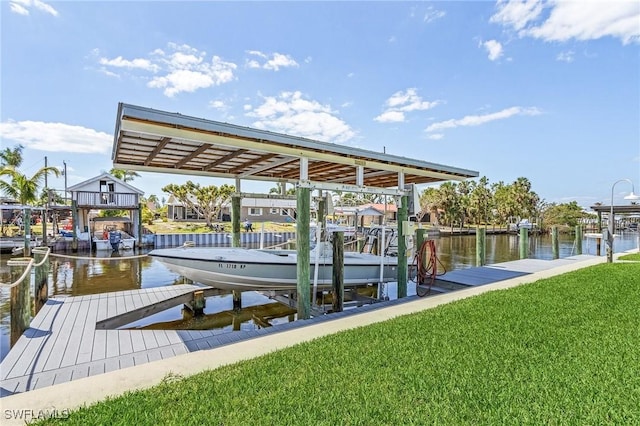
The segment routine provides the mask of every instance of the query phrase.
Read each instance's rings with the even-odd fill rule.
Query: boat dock
[[[214,295],[217,289],[193,285],[168,286],[73,297],[50,298],[46,303],[0,365],[1,397],[13,395],[149,363],[207,349],[217,348],[266,335],[333,321],[412,302],[420,303],[427,299],[437,299],[450,294],[444,294],[426,298],[415,296],[381,302],[334,313],[253,330],[230,331],[225,329],[199,331],[193,330],[118,330],[117,328],[143,317],[182,303],[191,303],[195,292]],[[453,289],[468,288],[475,294],[486,290],[477,287],[525,276],[537,276],[536,272],[565,270],[567,266],[575,269],[603,260],[597,256],[580,255],[556,260],[544,260],[528,259],[448,272],[437,281],[437,286]],[[377,321],[388,318],[387,314],[378,311]],[[466,297],[463,291],[456,291],[460,298]],[[356,318],[346,318],[354,323]]]

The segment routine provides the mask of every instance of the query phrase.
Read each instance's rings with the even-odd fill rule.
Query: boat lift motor
[[[109,234],[109,239],[110,245],[111,245],[114,252],[118,252],[119,251],[119,247],[121,240],[121,233],[117,231],[110,231]]]

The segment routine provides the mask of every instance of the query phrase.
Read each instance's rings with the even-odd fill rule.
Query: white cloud
[[[556,56],[556,60],[565,62],[569,63],[573,62],[575,53],[574,51],[568,50],[570,51],[561,52]]]
[[[113,135],[97,131],[93,129],[61,123],[51,123],[35,121],[14,121],[10,120],[0,123],[0,134],[3,139],[14,141],[32,149],[51,152],[67,152],[93,154],[106,154],[110,152],[113,144]]]
[[[10,6],[10,10],[15,13],[22,15],[29,15],[29,11],[24,7],[21,5],[11,1]]]
[[[568,1],[552,0],[545,2],[541,0],[515,1],[505,1],[501,0],[497,4],[498,11],[491,17],[490,22],[499,23],[508,28],[515,30],[520,37],[532,37],[541,39],[545,41],[593,40],[605,37],[612,37],[620,39],[623,44],[640,43],[640,2],[632,0],[600,1]]]
[[[498,12],[490,18],[490,22],[495,23],[499,23],[505,26],[513,27],[517,31],[521,30],[540,15],[543,9],[543,5],[541,1],[537,0],[513,1],[499,0],[497,3]]]
[[[440,122],[433,123],[426,128],[426,132],[435,132],[457,127],[474,126],[481,125],[492,121],[504,119],[514,116],[522,115],[529,116],[539,115],[541,112],[538,108],[532,107],[512,107],[493,113],[481,115],[472,115],[466,116],[461,119],[452,119]]]
[[[410,88],[405,91],[399,91],[393,94],[390,98],[385,101],[386,109],[382,114],[374,118],[375,121],[382,122],[405,122],[405,113],[418,110],[426,110],[432,108],[440,103],[440,101],[435,101],[431,102],[427,101],[423,101],[421,97],[417,95],[417,89],[413,88]]]
[[[224,101],[218,100],[214,100],[216,101],[210,101],[209,104],[210,107],[216,109],[221,110],[225,110],[228,108],[225,104]]]
[[[503,54],[503,49],[502,44],[495,40],[489,40],[482,43],[482,45],[488,53],[489,60],[494,61],[500,58]]]
[[[139,71],[149,72],[154,74],[147,83],[147,87],[164,89],[165,96],[172,97],[183,92],[193,92],[197,90],[219,85],[233,81],[235,77],[234,72],[237,68],[236,64],[222,60],[219,56],[212,56],[210,61],[207,61],[207,53],[185,44],[168,43],[167,50],[156,49],[146,58],[125,59],[121,55],[111,59],[103,57],[98,57],[98,63],[102,66],[101,71],[108,75],[117,75],[110,69],[126,69],[132,72]],[[95,49],[92,55],[99,56],[99,52]]]
[[[270,55],[271,56],[259,51],[247,51],[248,55],[256,56],[264,61],[261,66],[260,61],[253,59],[247,59],[247,68],[261,68],[269,70],[278,71],[282,68],[289,67],[299,67],[299,64],[289,55],[282,54],[277,52]]]
[[[336,114],[328,105],[323,105],[316,101],[305,99],[300,91],[293,92],[282,92],[278,97],[265,97],[263,104],[246,113],[246,115],[258,119],[253,124],[256,128],[274,131],[317,140],[331,142],[346,142],[355,136],[355,132],[342,120]]]
[[[424,22],[429,23],[441,18],[445,16],[446,12],[438,10],[432,7],[434,6],[429,6],[426,11],[423,20]]]
[[[58,16],[58,11],[51,6],[51,5],[40,0],[11,0],[10,3],[10,10],[15,13],[23,15],[30,15],[29,9],[33,8],[38,10],[49,14],[53,16]]]
[[[113,59],[101,58],[98,60],[101,65],[119,68],[123,68],[134,69],[136,68],[153,72],[158,72],[160,68],[158,65],[151,63],[151,61],[147,59],[137,58],[138,59],[128,60],[121,57],[123,56],[119,56]]]
[[[439,133],[434,133],[427,136],[428,139],[436,140],[439,140],[443,138],[444,136],[443,134]]]
[[[374,118],[374,120],[382,123],[393,122],[405,122],[405,116],[403,112],[399,111],[388,110],[384,112],[378,116]]]

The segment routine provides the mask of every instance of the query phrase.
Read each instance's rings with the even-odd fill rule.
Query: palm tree
[[[113,168],[108,173],[126,183],[129,182],[133,181],[136,177],[140,177],[140,176],[137,172],[128,170]]]
[[[16,168],[20,166],[23,160],[22,153],[24,146],[20,145],[16,145],[13,149],[9,148],[5,148],[4,150],[0,151],[0,166],[5,167],[12,167]]]
[[[6,195],[17,200],[21,205],[29,205],[37,203],[39,199],[38,189],[41,182],[47,173],[53,173],[56,177],[60,176],[60,171],[55,167],[41,167],[34,175],[30,177],[20,172],[14,166],[4,166],[0,171],[0,176],[7,176],[11,179],[11,183],[4,180],[0,180],[0,191]]]

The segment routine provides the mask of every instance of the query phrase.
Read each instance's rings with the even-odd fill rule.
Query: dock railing
[[[46,247],[36,247],[32,251],[34,258],[27,257],[10,259],[7,263],[11,271],[11,283],[0,283],[1,287],[10,289],[10,316],[11,326],[10,343],[12,347],[30,324],[31,318],[37,314],[47,300],[48,294],[48,278],[50,249]],[[34,303],[32,306],[30,290],[31,284],[31,270],[35,269]]]

